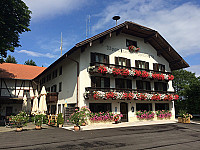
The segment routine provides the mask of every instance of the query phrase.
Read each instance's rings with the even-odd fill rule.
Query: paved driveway
[[[51,128],[40,130],[30,130],[24,131],[19,133],[14,131],[2,133],[0,133],[0,149],[48,149],[61,149],[65,150],[82,149],[129,149],[133,150],[136,149],[164,149],[162,150],[171,149],[182,149],[180,150],[189,149],[200,149],[200,125],[196,124],[164,124],[162,125],[139,126],[120,128],[111,129],[97,130],[85,131],[75,132],[57,128]]]

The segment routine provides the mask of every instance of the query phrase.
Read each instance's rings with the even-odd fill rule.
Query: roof
[[[78,43],[71,49],[49,66],[43,73],[47,72],[49,70],[59,63],[61,61],[78,49],[80,48],[84,50],[90,43],[96,40],[100,40],[100,42],[107,38],[111,33],[112,35],[115,31],[117,35],[121,33],[122,33],[142,38],[144,39],[144,42],[148,42],[158,53],[158,55],[162,55],[169,63],[171,70],[176,70],[184,68],[189,67],[188,63],[183,59],[167,41],[158,33],[158,31],[152,29],[138,24],[130,21],[125,21],[125,22],[118,25],[105,31],[98,34],[92,37],[82,41]]]
[[[8,63],[4,63],[0,64],[0,78],[5,78],[20,79],[31,80],[33,79],[40,74],[46,69],[46,67],[42,67],[27,65],[18,64]]]

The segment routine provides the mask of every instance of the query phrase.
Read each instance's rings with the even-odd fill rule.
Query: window
[[[132,80],[126,79],[116,78],[115,81],[115,87],[119,89],[123,88],[126,89],[132,89]]]
[[[150,103],[136,103],[136,111],[140,111],[138,110],[144,111],[144,110],[148,111],[152,111],[152,104]]]
[[[62,90],[62,82],[60,82],[59,85],[59,92],[63,91]]]
[[[162,82],[154,82],[154,87],[155,91],[167,91],[167,85],[169,84]]]
[[[121,57],[115,57],[115,64],[118,65],[129,67],[131,67],[131,64],[130,59],[125,58]]]
[[[91,87],[106,88],[110,88],[110,78],[103,77],[91,76]]]
[[[51,92],[57,92],[57,85],[56,84],[51,87]]]
[[[50,87],[46,88],[46,91],[49,92],[50,92]]]
[[[156,63],[153,63],[153,69],[154,71],[158,71],[165,72],[165,65],[160,64]]]
[[[132,45],[137,47],[137,42],[135,41],[130,40],[126,39],[126,45],[127,47]]]
[[[47,76],[47,82],[51,80],[51,74],[50,74],[48,75]]]
[[[62,65],[59,69],[59,75],[62,75]]]
[[[155,103],[155,109],[156,111],[161,110],[169,110],[169,103]]]
[[[135,67],[138,68],[145,69],[149,70],[149,62],[142,61],[138,60],[135,60]]]
[[[96,63],[94,62],[103,63],[109,64],[109,56],[104,54],[98,53],[91,53],[91,63]]]
[[[89,108],[91,111],[92,112],[111,112],[112,111],[111,108],[111,103],[89,103]]]
[[[138,80],[136,80],[136,83],[137,89],[146,90],[151,90],[151,87],[150,82],[146,81]]]
[[[52,75],[52,79],[57,77],[57,69],[53,71]]]
[[[26,97],[29,98],[30,98],[30,91],[28,90],[24,90],[24,95],[28,96]]]

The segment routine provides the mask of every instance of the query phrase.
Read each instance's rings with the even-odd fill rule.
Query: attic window
[[[130,40],[126,39],[126,46],[128,47],[132,45],[136,47],[137,47],[137,42],[135,41]]]

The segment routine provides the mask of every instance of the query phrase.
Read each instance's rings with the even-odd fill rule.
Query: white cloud
[[[195,73],[195,74],[197,77],[200,76],[200,65],[193,65],[185,70],[190,71],[194,73]]]
[[[87,0],[23,0],[32,12],[32,19],[33,21],[41,19],[48,19],[57,15],[70,13],[72,11],[78,9],[83,6],[84,3],[85,5]]]
[[[41,57],[54,58],[58,58],[58,56],[56,55],[50,54],[52,53],[47,53],[43,54],[38,52],[36,52],[25,50],[20,50],[16,52],[20,53],[24,53],[30,56],[37,57]]]
[[[176,4],[172,5],[173,4],[168,3],[164,0],[124,0],[116,3],[110,4],[100,13],[95,16],[100,17],[99,21],[94,25],[92,29],[93,33],[96,33],[103,29],[108,28],[115,25],[115,22],[111,19],[115,15],[121,15],[120,23],[126,21],[124,20],[129,20],[138,23],[156,30],[179,52],[182,56],[186,56],[198,53],[200,52],[200,43],[199,45],[200,30],[199,26],[200,22],[200,5],[195,5],[191,3]]]

